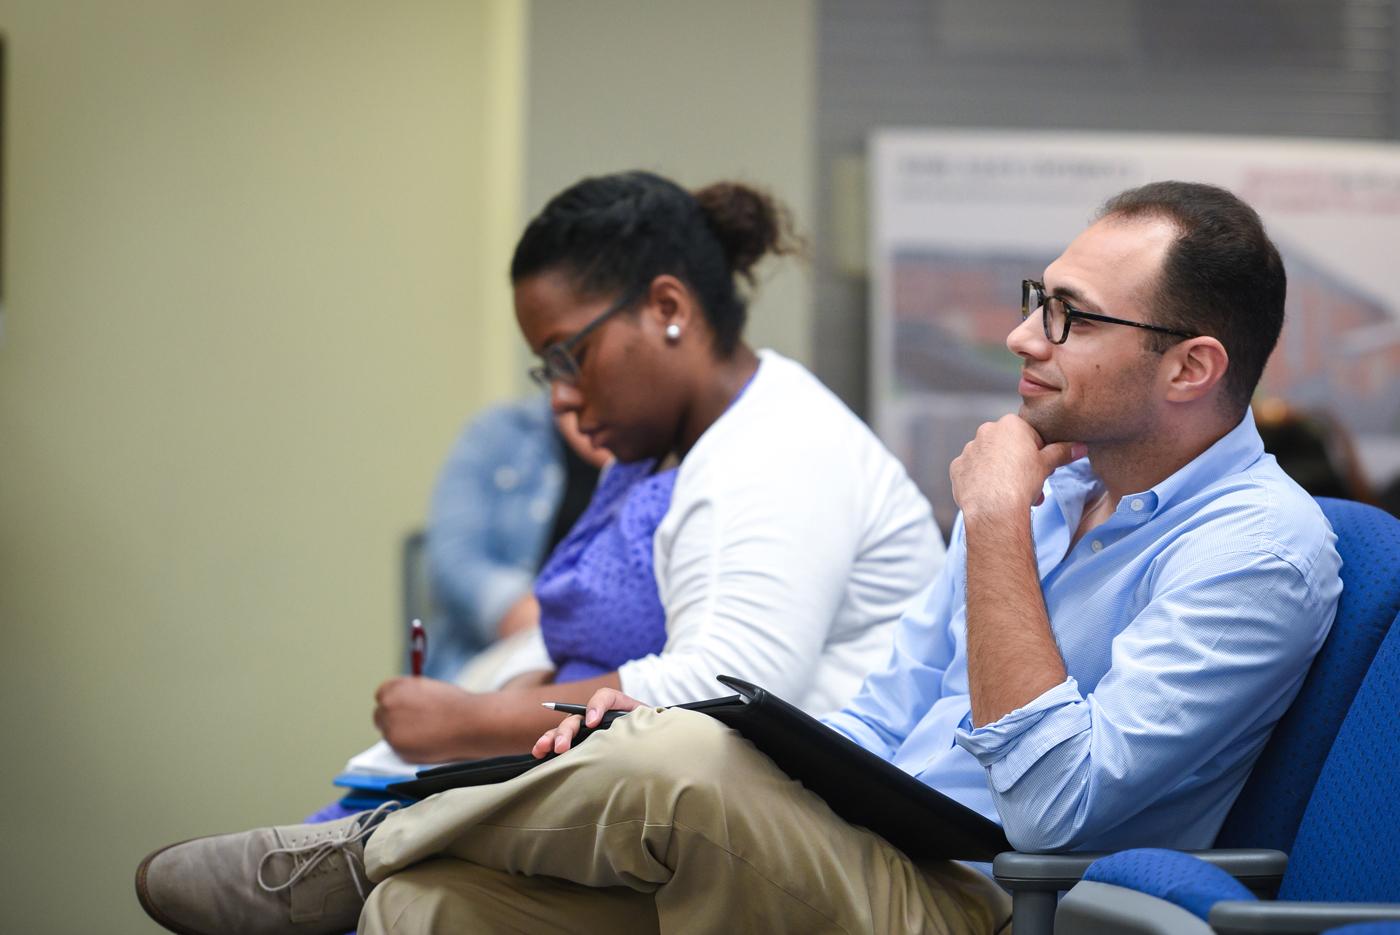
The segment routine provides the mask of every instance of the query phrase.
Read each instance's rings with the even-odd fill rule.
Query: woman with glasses
[[[523,751],[559,718],[540,706],[543,701],[583,702],[604,686],[660,706],[723,694],[714,676],[729,673],[759,684],[816,714],[836,708],[854,693],[866,673],[887,661],[896,618],[942,563],[943,547],[927,503],[896,460],[849,410],[802,366],[771,351],[755,351],[742,341],[747,307],[737,281],[753,282],[753,269],[764,256],[793,252],[786,212],[767,196],[744,185],[720,182],[692,193],[655,174],[632,172],[583,180],[553,198],[522,234],[511,267],[517,322],[538,363],[530,375],[549,392],[555,412],[574,413],[581,431],[615,455],[586,513],[548,561],[537,584],[544,646],[553,669],[498,692],[475,694],[429,679],[399,678],[380,687],[375,721],[396,751],[420,763]]]

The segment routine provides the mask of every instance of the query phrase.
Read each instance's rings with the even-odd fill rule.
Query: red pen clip
[[[426,632],[420,620],[415,618],[411,623],[410,648],[411,672],[413,676],[422,676],[424,656],[426,651],[427,639]]]

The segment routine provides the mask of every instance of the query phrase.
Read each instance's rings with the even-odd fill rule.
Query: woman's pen
[[[587,710],[585,705],[555,702],[543,702],[542,706],[565,715],[585,715]],[[602,719],[597,729],[608,727],[615,720],[629,712],[613,709],[603,713]]]
[[[416,677],[422,676],[423,664],[427,641],[426,632],[420,620],[416,618],[411,621],[410,636],[410,650],[411,674]]]

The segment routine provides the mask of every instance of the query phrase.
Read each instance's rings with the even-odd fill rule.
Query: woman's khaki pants
[[[1009,898],[982,874],[950,861],[916,864],[875,834],[840,820],[822,800],[788,778],[741,736],[705,715],[678,709],[639,709],[567,754],[504,784],[451,790],[392,814],[374,833],[366,849],[367,874],[377,883],[362,913],[360,933],[475,932],[854,933],[985,933],[1008,931]]]

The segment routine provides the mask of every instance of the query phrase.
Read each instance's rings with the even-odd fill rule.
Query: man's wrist
[[[1030,501],[1006,498],[993,502],[974,502],[962,507],[965,527],[971,527],[1017,525],[1028,520],[1032,505]]]

